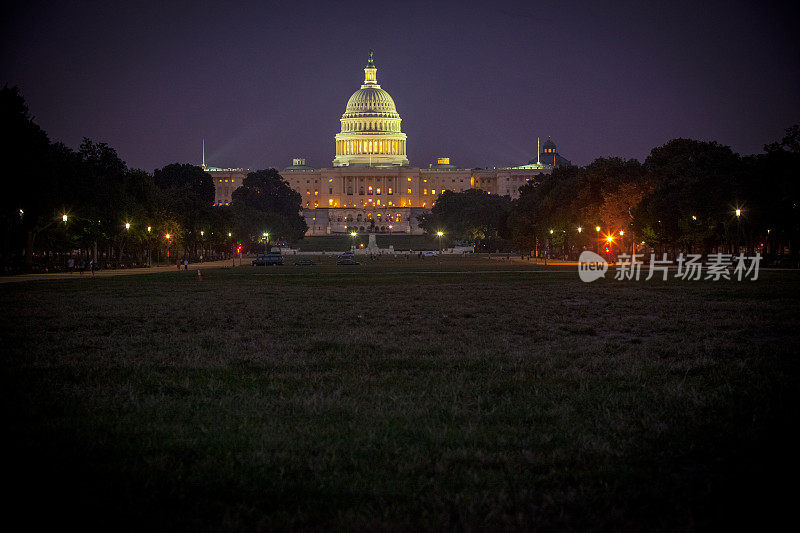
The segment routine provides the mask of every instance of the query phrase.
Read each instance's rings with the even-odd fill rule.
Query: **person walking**
[[[187,270],[188,272],[188,266],[189,262],[188,259],[184,259],[184,270]]]

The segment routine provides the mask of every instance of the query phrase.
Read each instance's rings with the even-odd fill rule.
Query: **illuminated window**
[[[412,180],[412,178],[408,178],[408,181],[411,182]]]
[[[318,190],[315,189],[314,194],[315,196],[318,195]]]
[[[380,205],[381,203],[380,199],[377,200],[377,205]]]
[[[396,222],[400,222],[401,220],[401,216],[402,215],[398,214],[396,216]]]
[[[379,188],[376,189],[376,194],[380,195],[381,193],[381,189]]]
[[[409,188],[407,192],[408,194],[412,194],[412,189]]]
[[[310,192],[307,188],[306,194],[309,195],[310,195]]]
[[[431,193],[432,195],[436,195],[436,190],[432,190]]]
[[[221,183],[222,181],[222,179],[217,180]]]
[[[368,190],[367,194],[370,195],[374,194],[373,193],[373,188],[372,186],[368,186]]]
[[[388,194],[391,195],[393,194],[393,191],[391,187],[389,187],[388,190]]]
[[[329,199],[329,205],[333,205],[333,199]]]
[[[423,195],[427,195],[428,193],[427,194],[427,189],[423,189]]]
[[[393,205],[393,202],[392,201],[388,201],[388,205],[391,206]]]
[[[231,182],[235,182],[235,179],[231,179]]]

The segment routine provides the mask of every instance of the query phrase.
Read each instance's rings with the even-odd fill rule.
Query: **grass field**
[[[13,491],[5,520],[21,517],[29,529],[39,525],[207,530],[306,529],[479,529],[684,530],[773,523],[790,512],[795,492],[783,492],[782,481],[796,482],[796,442],[788,429],[796,424],[800,278],[797,272],[762,272],[758,282],[580,282],[576,273],[476,259],[417,260],[384,258],[355,267],[335,267],[332,257],[316,267],[231,268],[205,271],[202,283],[190,272],[1,285],[4,416],[8,430],[6,482]]]

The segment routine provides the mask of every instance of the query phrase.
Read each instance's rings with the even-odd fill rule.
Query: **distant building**
[[[517,198],[521,186],[550,172],[554,166],[545,159],[512,168],[462,169],[452,164],[449,157],[441,157],[427,168],[411,167],[406,154],[407,136],[401,130],[401,119],[391,95],[377,84],[376,68],[370,51],[363,84],[349,99],[340,121],[341,131],[335,135],[335,156],[330,168],[314,168],[301,157],[279,172],[290,187],[302,196],[302,213],[309,227],[308,235],[346,234],[351,231],[422,234],[417,224],[417,216],[430,210],[444,190],[459,192],[476,187],[487,192]],[[214,205],[229,205],[233,191],[248,174],[245,169],[219,169],[207,167],[203,165],[213,177],[217,191]],[[546,141],[542,155],[559,164],[563,158],[548,151],[549,147]]]
[[[571,165],[570,161],[563,157],[558,153],[556,145],[548,135],[547,140],[543,143],[540,155],[540,161],[551,166],[551,167],[566,166]]]

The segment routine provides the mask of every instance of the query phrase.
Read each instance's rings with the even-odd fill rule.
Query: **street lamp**
[[[268,250],[268,245],[269,233],[264,231],[263,236],[265,240],[265,254]]]
[[[352,246],[354,249],[355,245],[355,237],[357,236],[357,232],[353,231],[350,234],[352,238]]]
[[[63,214],[62,217],[62,221],[66,224],[68,220],[68,216],[67,214]]]
[[[437,235],[439,243],[440,252],[442,251],[441,242],[441,237],[445,234],[441,231],[437,231]]]
[[[131,223],[127,222],[125,224],[125,229],[128,230],[130,229],[130,224]]]
[[[577,229],[578,233],[581,233],[582,231],[582,227],[578,227]]]
[[[601,228],[599,225],[595,227],[597,236],[597,252],[599,255],[601,247],[600,232]]]
[[[152,226],[148,226],[147,228],[147,232],[150,233],[152,228],[150,227]]]
[[[739,249],[739,244],[741,231],[740,229],[741,209],[737,208],[735,211],[735,214],[737,218],[737,229],[736,248],[736,252],[738,255]]]

